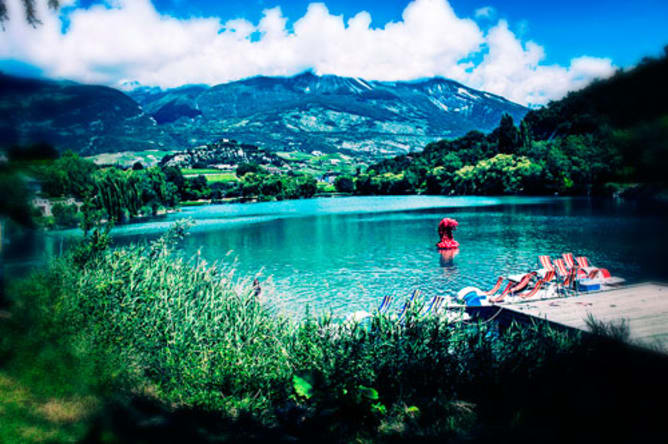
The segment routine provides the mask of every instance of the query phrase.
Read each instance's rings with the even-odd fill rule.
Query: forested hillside
[[[510,115],[505,115],[496,129],[488,134],[472,131],[462,137],[428,144],[422,152],[399,156],[377,163],[355,177],[355,191],[361,194],[407,194],[411,193],[448,194],[510,194],[514,193],[537,194],[550,193],[571,194],[612,193],[631,183],[665,185],[665,173],[668,154],[668,93],[663,84],[668,75],[668,48],[661,58],[644,60],[632,70],[619,72],[610,79],[599,81],[543,108],[529,112],[517,126]]]

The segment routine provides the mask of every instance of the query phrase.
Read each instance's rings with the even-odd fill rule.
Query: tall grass
[[[329,317],[292,320],[272,312],[255,298],[252,284],[226,265],[206,263],[200,256],[184,260],[176,248],[185,231],[183,226],[178,226],[156,242],[113,249],[85,249],[51,263],[28,279],[15,283],[10,292],[13,302],[10,320],[1,325],[0,356],[11,374],[32,374],[27,383],[36,385],[41,376],[65,381],[60,388],[68,393],[94,393],[103,399],[120,396],[151,399],[168,411],[189,409],[226,419],[252,418],[253,427],[267,427],[289,436],[324,440],[485,437],[491,431],[537,430],[546,426],[542,419],[558,408],[563,420],[577,421],[576,412],[593,401],[567,389],[557,375],[572,378],[588,366],[594,347],[580,337],[552,330],[541,324],[530,328],[513,327],[501,333],[491,326],[454,324],[439,317],[420,318],[414,308],[402,324],[377,315],[368,326],[336,322]],[[564,390],[554,394],[548,389],[559,386]]]

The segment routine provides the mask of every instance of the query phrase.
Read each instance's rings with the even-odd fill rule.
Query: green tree
[[[262,181],[262,176],[258,174],[249,172],[241,176],[240,187],[241,195],[244,197],[252,197],[260,195],[260,188]]]
[[[371,179],[372,175],[369,173],[359,173],[354,180],[355,186],[355,193],[365,195],[373,194],[373,190],[371,184]]]
[[[512,194],[530,191],[542,174],[542,167],[526,157],[507,154],[499,154],[491,158],[480,161],[474,166],[466,166],[456,172],[457,180],[460,192],[467,193],[494,194]]]
[[[192,178],[185,178],[185,182],[183,195],[184,199],[189,200],[207,199],[210,196],[211,190],[206,179],[205,175],[199,175]]]
[[[296,180],[298,197],[307,198],[314,196],[317,191],[317,181],[312,175],[308,174],[304,174],[296,176],[295,180]]]
[[[283,194],[286,187],[285,181],[286,182],[290,181],[285,179],[278,175],[267,175],[265,176],[258,176],[262,179],[259,185],[259,194],[265,196],[272,196],[277,197],[281,200],[284,196]]]
[[[498,130],[498,152],[501,153],[511,154],[515,152],[518,144],[519,144],[519,134],[513,120],[512,116],[506,113],[503,113]]]
[[[52,213],[56,224],[61,227],[75,227],[79,224],[81,220],[81,216],[78,212],[78,207],[75,205],[65,205],[61,203],[55,203],[52,208]]]
[[[44,168],[39,170],[39,175],[42,182],[42,191],[51,197],[72,196],[82,199],[93,191],[94,187],[92,176],[97,167],[93,162],[82,158],[77,154],[67,151],[60,157]]]
[[[244,162],[239,164],[236,169],[236,173],[237,177],[241,177],[248,173],[256,173],[256,174],[265,172],[262,167],[255,163]]]
[[[116,222],[121,222],[127,219],[132,213],[127,209],[130,205],[130,196],[132,193],[128,186],[128,182],[124,172],[116,168],[106,168],[97,171],[94,177],[96,191],[95,195],[99,207],[105,210],[108,220]]]
[[[532,140],[531,127],[527,120],[523,119],[520,123],[519,133],[518,134],[518,142],[520,147],[525,148],[531,146]]]
[[[355,186],[353,179],[350,176],[344,175],[336,177],[334,184],[335,187],[338,192],[349,193],[354,192]]]
[[[178,194],[179,199],[184,199],[185,185],[185,179],[180,169],[172,166],[161,168],[167,182],[173,184]]]

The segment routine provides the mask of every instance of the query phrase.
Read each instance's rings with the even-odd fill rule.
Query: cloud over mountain
[[[583,56],[573,59],[569,66],[543,65],[544,49],[535,42],[523,41],[501,20],[484,32],[473,18],[458,17],[446,0],[415,0],[404,8],[401,20],[378,27],[371,26],[372,15],[364,10],[349,18],[331,14],[325,3],[311,3],[303,17],[290,24],[279,7],[266,9],[259,23],[236,19],[223,22],[218,18],[179,18],[160,14],[149,0],[111,0],[106,4],[65,12],[65,23],[57,13],[47,9],[44,2],[36,2],[43,24],[35,29],[19,19],[7,21],[5,31],[0,33],[0,59],[16,60],[37,66],[48,76],[118,86],[131,82],[151,86],[172,87],[190,83],[216,84],[257,75],[291,75],[310,69],[319,74],[331,74],[378,80],[408,80],[442,75],[475,88],[496,93],[523,104],[542,104],[583,86],[594,78],[608,76],[615,70],[610,60]],[[8,0],[9,17],[22,17],[19,0]]]

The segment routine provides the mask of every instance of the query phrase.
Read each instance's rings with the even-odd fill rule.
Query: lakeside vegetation
[[[350,181],[354,181],[354,191],[358,194],[557,194],[574,195],[591,194],[610,195],[620,192],[632,184],[643,184],[648,188],[665,189],[668,152],[668,95],[662,85],[668,74],[668,48],[665,55],[658,59],[645,59],[631,71],[620,71],[610,79],[598,81],[541,109],[530,111],[519,124],[508,115],[502,117],[499,127],[487,135],[475,130],[455,140],[444,140],[427,145],[423,151],[383,160],[348,178],[339,189],[350,189]]]
[[[86,230],[99,221],[122,223],[137,217],[156,215],[185,204],[201,201],[221,201],[225,199],[237,199],[258,201],[309,198],[320,192],[336,191],[319,183],[308,173],[290,172],[283,174],[269,172],[262,166],[252,163],[241,163],[233,173],[212,169],[186,169],[170,166],[145,167],[139,162],[126,169],[115,166],[102,166],[69,151],[61,155],[49,145],[39,144],[28,147],[13,147],[9,152],[9,160],[0,167],[0,191],[8,197],[0,210],[23,225],[66,228],[81,225]],[[48,201],[50,211],[46,214],[34,207],[32,200],[36,195]]]
[[[204,441],[317,440],[331,442],[409,441],[415,439],[438,439],[448,441],[581,441],[603,437],[630,438],[638,429],[649,435],[659,431],[665,385],[656,386],[668,369],[665,358],[635,349],[607,336],[583,336],[552,330],[543,325],[495,330],[491,325],[452,323],[441,317],[419,317],[420,302],[401,324],[386,317],[375,317],[368,326],[341,324],[329,318],[286,319],[257,299],[252,283],[224,265],[209,266],[199,257],[183,259],[177,245],[186,233],[184,225],[178,225],[156,242],[109,249],[107,235],[95,230],[78,247],[8,287],[8,310],[0,323],[0,382],[7,394],[0,402],[4,417],[0,438],[3,442],[103,440],[111,442],[189,438]]]

